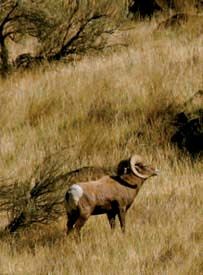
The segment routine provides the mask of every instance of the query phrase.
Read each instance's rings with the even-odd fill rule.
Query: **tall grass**
[[[25,72],[17,72],[4,81],[0,79],[0,173],[1,177],[14,176],[26,180],[46,155],[60,152],[67,160],[62,169],[69,170],[85,165],[90,165],[107,167],[116,165],[118,161],[134,152],[144,155],[147,160],[154,163],[161,171],[160,176],[151,180],[144,185],[127,217],[127,231],[124,237],[118,228],[114,234],[111,233],[105,217],[92,217],[82,231],[82,242],[78,243],[71,239],[65,237],[65,217],[51,226],[34,228],[11,237],[7,236],[0,240],[0,274],[201,274],[202,270],[201,250],[202,232],[202,223],[200,219],[202,212],[202,163],[197,161],[192,163],[187,156],[179,155],[169,142],[172,129],[170,121],[174,114],[181,110],[181,105],[197,91],[202,88],[202,37],[198,27],[200,21],[190,22],[183,29],[156,31],[156,19],[135,24],[134,29],[117,34],[116,39],[122,39],[129,45],[125,49],[115,50],[96,56],[86,56],[80,62],[67,65],[56,63]],[[2,215],[2,227],[4,222]]]

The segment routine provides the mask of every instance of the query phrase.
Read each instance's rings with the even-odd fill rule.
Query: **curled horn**
[[[145,179],[149,177],[150,176],[142,174],[136,169],[136,165],[137,165],[141,163],[143,163],[143,159],[138,155],[132,155],[130,159],[130,166],[133,173],[137,176],[143,179]]]

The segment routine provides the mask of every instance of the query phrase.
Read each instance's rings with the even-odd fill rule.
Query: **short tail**
[[[82,188],[78,185],[75,184],[70,187],[65,196],[65,205],[67,213],[69,213],[73,210],[77,210],[79,201],[83,194],[83,192]]]

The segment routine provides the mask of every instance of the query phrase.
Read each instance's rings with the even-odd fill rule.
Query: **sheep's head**
[[[131,169],[134,174],[139,177],[143,179],[146,179],[152,176],[158,175],[159,171],[151,166],[151,165],[146,164],[141,157],[137,155],[133,155],[129,160]]]
[[[117,171],[119,176],[126,175],[132,173],[139,178],[144,179],[146,179],[152,176],[154,176],[158,174],[158,170],[154,168],[150,165],[146,164],[143,160],[141,156],[134,154],[136,155],[132,155],[130,159],[121,161],[118,166],[118,171]]]

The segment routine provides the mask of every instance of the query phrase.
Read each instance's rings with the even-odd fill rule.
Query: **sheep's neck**
[[[143,182],[143,179],[141,179],[132,175],[128,174],[130,175],[126,175],[113,177],[111,177],[122,185],[130,188],[137,189],[138,189],[138,191],[141,186]]]

